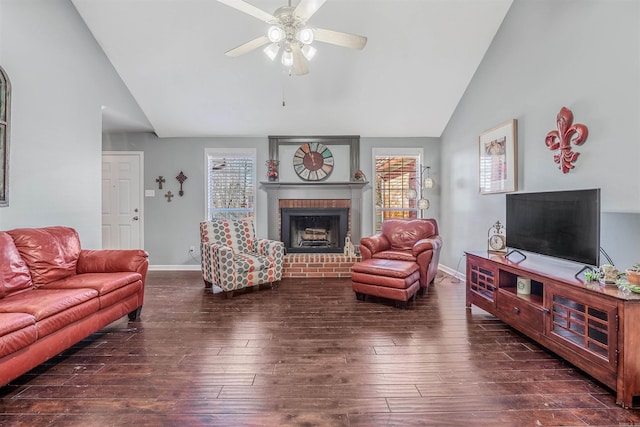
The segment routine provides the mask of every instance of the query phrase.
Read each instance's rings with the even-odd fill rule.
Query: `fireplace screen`
[[[282,208],[281,213],[281,220],[282,240],[288,253],[303,253],[307,252],[318,253],[342,253],[344,249],[344,241],[347,234],[348,222],[348,209],[344,208],[313,209],[301,208]]]

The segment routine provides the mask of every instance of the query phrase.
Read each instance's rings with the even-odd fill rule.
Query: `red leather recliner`
[[[373,236],[362,238],[360,242],[360,250],[363,260],[372,259],[387,259],[417,262],[419,268],[421,293],[424,293],[435,278],[438,267],[440,250],[442,245],[442,240],[438,233],[438,226],[435,219],[391,219],[383,221],[381,232]]]

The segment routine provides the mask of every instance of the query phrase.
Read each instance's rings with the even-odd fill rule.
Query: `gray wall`
[[[206,198],[204,162],[205,148],[255,148],[257,152],[257,182],[265,180],[268,155],[268,137],[159,138],[151,133],[103,134],[103,151],[144,151],[144,189],[156,189],[155,197],[144,197],[144,225],[145,249],[150,253],[150,264],[155,268],[191,269],[199,266],[199,258],[191,256],[188,252],[189,246],[196,246],[199,256],[199,223],[204,219]],[[423,147],[425,157],[431,167],[432,177],[439,181],[440,146],[437,138],[362,138],[360,144],[360,167],[368,179],[372,179],[372,147]],[[256,204],[256,232],[259,237],[267,237],[267,193],[259,188]],[[371,234],[373,227],[373,203],[371,186],[367,185],[364,190],[362,227],[363,235]],[[170,204],[163,195],[169,190],[176,195],[180,185],[175,178],[182,170],[188,178],[184,185],[184,197],[174,197]],[[432,205],[428,212],[432,216],[438,218],[439,203],[439,185],[429,195]],[[167,178],[162,190],[158,190],[155,180],[160,174]]]
[[[485,249],[488,228],[498,219],[505,220],[505,194],[478,195],[478,134],[512,118],[518,119],[518,178],[520,191],[541,191],[600,187],[602,191],[602,245],[620,268],[640,261],[640,250],[637,237],[640,233],[640,132],[640,3],[634,0],[541,0],[537,1],[515,0],[493,42],[442,136],[443,193],[442,202],[442,233],[445,243],[440,262],[454,268],[466,250]],[[590,131],[587,141],[575,150],[581,153],[574,170],[567,174],[560,173],[544,140],[547,132],[556,128],[556,115],[563,105],[573,111],[575,122],[587,125]]]
[[[84,248],[101,248],[101,197],[102,107],[106,106],[137,121],[145,122],[146,118],[137,105],[69,0],[0,0],[0,63],[7,73],[12,83],[12,101],[9,179],[9,207],[0,209],[0,229],[53,225],[67,225],[78,229]]]

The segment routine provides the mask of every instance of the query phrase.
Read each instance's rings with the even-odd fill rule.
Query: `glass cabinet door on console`
[[[617,307],[615,303],[602,298],[591,297],[586,299],[583,292],[550,285],[546,288],[547,306],[549,310],[549,318],[546,333],[549,338],[563,343],[570,346],[577,352],[588,358],[597,358],[600,365],[603,361],[610,370],[615,371],[617,364],[617,324],[618,318]]]
[[[492,310],[495,306],[495,296],[497,292],[497,284],[496,282],[498,275],[494,265],[470,254],[467,254],[467,308],[474,304],[486,310]]]

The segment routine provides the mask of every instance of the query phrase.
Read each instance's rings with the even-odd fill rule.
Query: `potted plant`
[[[626,269],[626,278],[629,283],[635,285],[640,285],[640,263],[636,263],[632,268]]]
[[[599,280],[600,276],[600,272],[595,269],[593,270],[589,270],[585,271],[584,275],[587,281],[590,282],[595,282]]]

